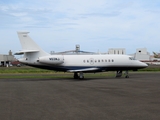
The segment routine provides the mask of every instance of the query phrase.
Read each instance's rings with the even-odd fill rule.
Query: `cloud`
[[[114,11],[110,13],[91,13],[85,14],[81,14],[79,15],[83,17],[81,18],[94,17],[114,17],[119,15],[121,13],[117,11]]]
[[[27,15],[27,13],[26,12],[23,12],[19,13],[10,13],[10,15],[17,17],[22,17]]]
[[[131,50],[135,49],[140,46],[148,48],[152,47],[152,42],[157,43],[160,38],[159,33],[160,29],[160,25],[159,21],[160,17],[160,2],[156,0],[155,1],[123,0],[113,0],[115,1],[107,0],[64,0],[34,0],[30,1],[26,0],[21,1],[19,0],[13,0],[11,1],[0,1],[0,16],[1,20],[0,24],[1,28],[0,31],[4,31],[8,33],[13,32],[14,34],[18,30],[26,30],[32,32],[31,37],[37,38],[40,45],[42,46],[53,45],[49,48],[52,49],[55,47],[62,46],[56,51],[66,50],[72,48],[75,44],[80,43],[82,47],[84,45],[88,50],[95,51],[91,48],[105,48],[102,50],[106,51],[110,46],[114,47],[120,47],[120,46],[128,48]],[[18,40],[17,35],[13,38],[6,38],[6,41],[10,41],[11,39]],[[153,49],[159,50],[159,46],[155,44],[154,45]],[[86,47],[86,46],[92,43],[92,47]],[[5,38],[5,37],[2,33],[1,37]],[[66,48],[65,44],[69,45]],[[44,40],[47,41],[44,44]],[[47,49],[49,51],[47,47],[43,49]]]

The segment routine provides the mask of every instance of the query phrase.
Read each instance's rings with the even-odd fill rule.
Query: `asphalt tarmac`
[[[81,80],[67,79],[4,79],[0,79],[0,120],[160,120],[160,72],[156,73],[132,73],[128,79],[124,78],[113,78],[93,79],[95,78]]]

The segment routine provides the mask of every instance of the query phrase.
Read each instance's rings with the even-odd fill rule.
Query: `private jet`
[[[46,52],[42,49],[32,40],[28,34],[30,33],[28,32],[17,32],[22,48],[22,50],[15,53],[15,55],[19,55],[23,54],[23,57],[17,60],[23,64],[34,67],[39,68],[57,71],[71,72],[75,74],[73,75],[74,79],[84,79],[84,73],[92,73],[110,71],[116,71],[116,77],[121,77],[122,75],[122,71],[125,71],[125,78],[129,78],[129,76],[128,71],[131,70],[136,71],[139,69],[146,68],[148,65],[144,63],[134,59],[132,56],[116,54],[62,54],[58,54],[52,55]]]

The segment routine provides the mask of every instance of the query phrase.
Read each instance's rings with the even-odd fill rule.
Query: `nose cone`
[[[141,67],[144,68],[148,67],[148,65],[146,63],[142,62],[141,63]]]

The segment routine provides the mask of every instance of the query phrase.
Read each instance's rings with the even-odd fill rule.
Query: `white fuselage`
[[[37,56],[29,60],[30,56],[19,60],[21,62],[25,64],[26,64],[37,67],[50,67],[50,69],[63,71],[67,71],[81,69],[97,68],[98,69],[93,71],[103,71],[118,70],[116,69],[123,70],[135,70],[146,67],[147,65],[137,60],[134,60],[131,56],[125,55],[118,55],[98,54],[96,55],[51,55],[40,57]],[[29,55],[31,55],[30,53]]]

